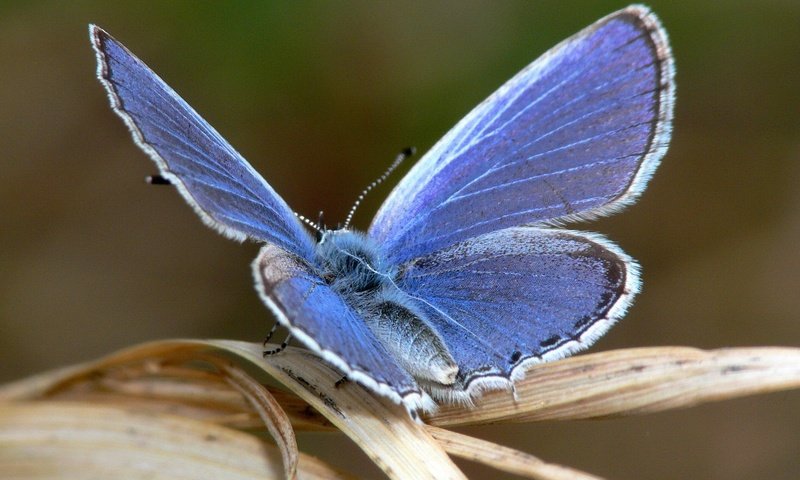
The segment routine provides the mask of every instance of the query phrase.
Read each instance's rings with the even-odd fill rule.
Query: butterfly
[[[97,56],[97,73],[115,112],[123,119],[138,146],[157,164],[162,180],[173,185],[206,224],[229,238],[264,243],[251,268],[260,297],[290,334],[357,383],[414,411],[434,409],[438,401],[469,404],[486,389],[511,388],[531,364],[563,358],[589,346],[623,316],[640,287],[638,263],[601,235],[560,228],[565,224],[611,214],[636,201],[668,148],[673,113],[674,67],[667,36],[657,17],[643,6],[632,6],[608,15],[546,52],[476,107],[424,155],[386,198],[367,231],[321,228],[315,239],[281,197],[208,123],[137,57],[102,29],[90,24],[90,39]]]

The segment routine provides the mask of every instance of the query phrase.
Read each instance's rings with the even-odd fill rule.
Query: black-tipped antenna
[[[149,176],[145,177],[145,181],[150,184],[155,185],[171,185],[172,183],[171,181],[159,174]]]
[[[367,194],[373,189],[380,184],[406,159],[415,154],[416,150],[414,147],[409,147],[402,150],[398,155],[393,162],[382,175],[365,188],[360,194],[354,203],[349,212],[344,223],[343,229],[348,229],[355,212]]]

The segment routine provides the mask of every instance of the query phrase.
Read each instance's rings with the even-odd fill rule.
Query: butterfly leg
[[[338,388],[347,382],[348,382],[348,378],[346,376],[342,376],[341,378],[334,383],[334,387],[337,388]]]
[[[275,322],[268,333],[262,344],[265,349],[267,344],[270,341],[277,329],[280,323],[276,322]]]
[[[262,352],[262,356],[265,357],[277,354],[283,351],[287,347],[289,342],[291,339],[291,332],[278,347],[274,349],[269,350],[265,350]]]

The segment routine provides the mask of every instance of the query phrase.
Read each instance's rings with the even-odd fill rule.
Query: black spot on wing
[[[540,346],[544,348],[548,348],[553,346],[557,344],[561,339],[561,337],[557,335],[554,335],[540,342]]]

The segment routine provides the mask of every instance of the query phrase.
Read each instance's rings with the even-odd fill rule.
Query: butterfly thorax
[[[397,269],[389,264],[382,255],[379,247],[362,233],[348,230],[326,230],[316,246],[317,265],[321,268],[321,276],[366,323],[380,342],[410,374],[419,380],[448,385],[455,383],[458,368],[447,348],[437,332],[426,319],[418,301],[398,287]]]
[[[333,289],[345,296],[352,294],[364,294],[393,284],[394,272],[388,268],[379,250],[369,238],[360,232],[345,230],[326,230],[317,245],[316,252],[319,263],[323,270],[323,276],[329,283]]]

